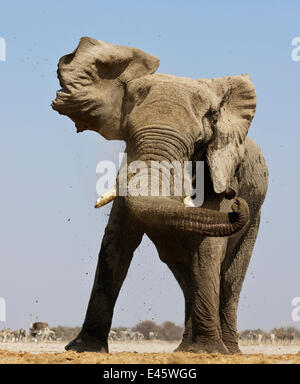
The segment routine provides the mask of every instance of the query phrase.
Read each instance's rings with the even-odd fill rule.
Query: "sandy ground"
[[[13,363],[68,363],[90,363],[111,364],[122,363],[120,364],[139,363],[179,364],[200,363],[262,363],[286,363],[284,364],[296,363],[300,364],[300,344],[285,345],[281,344],[242,345],[241,348],[243,355],[230,355],[226,356],[217,354],[171,353],[179,343],[174,343],[159,341],[152,342],[130,343],[120,343],[116,342],[110,343],[110,354],[64,352],[64,346],[66,343],[59,342],[47,343],[0,343],[0,364]]]

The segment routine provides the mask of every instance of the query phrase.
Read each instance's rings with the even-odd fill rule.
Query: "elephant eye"
[[[117,86],[125,88],[126,86],[126,82],[122,81],[119,77],[115,80],[117,81]]]

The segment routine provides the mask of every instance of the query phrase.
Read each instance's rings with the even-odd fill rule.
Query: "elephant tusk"
[[[113,186],[112,188],[100,196],[97,200],[95,204],[95,208],[99,208],[109,203],[116,198],[116,186]],[[187,196],[184,200],[184,205],[188,207],[195,207],[193,200],[191,197],[192,196]]]
[[[99,208],[109,203],[110,202],[115,199],[116,195],[116,186],[113,187],[103,194],[98,198],[95,204],[95,208]]]
[[[195,207],[195,205],[193,199],[192,200],[191,196],[187,196],[184,200],[184,205],[187,207]]]

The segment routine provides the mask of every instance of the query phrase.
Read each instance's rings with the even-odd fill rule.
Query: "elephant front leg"
[[[254,219],[253,219],[248,228],[233,249],[230,247],[230,250],[226,256],[222,265],[221,274],[220,312],[220,317],[222,333],[222,338],[230,353],[241,353],[238,343],[237,318],[237,313],[239,298],[243,283],[251,257],[255,243],[258,231],[260,220],[260,211]]]
[[[225,252],[227,240],[223,238],[205,238],[200,244],[196,252],[191,255],[192,310],[192,344],[189,351],[199,353],[221,353],[225,354],[229,352],[222,340],[220,329],[219,309],[220,281],[220,268]]]
[[[192,310],[192,300],[191,281],[191,277],[190,268],[186,265],[182,263],[177,263],[175,264],[168,264],[169,268],[172,272],[183,292],[185,301],[185,327],[181,342],[179,346],[175,350],[175,352],[188,351],[191,346],[192,342],[192,320],[191,316]]]
[[[120,290],[127,273],[134,252],[140,243],[143,235],[141,228],[129,215],[121,199],[117,199],[113,204],[108,225],[107,225],[100,250],[98,263],[93,286],[84,323],[81,331],[78,336],[65,347],[66,350],[71,350],[79,352],[91,351],[104,352],[108,352],[108,336],[111,326],[114,306]]]

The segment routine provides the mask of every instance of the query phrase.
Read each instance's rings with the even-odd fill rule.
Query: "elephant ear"
[[[209,118],[213,132],[213,139],[209,144],[206,152],[206,156],[215,192],[218,193],[226,193],[232,196],[232,191],[236,192],[236,183],[234,177],[235,172],[244,155],[245,149],[245,140],[256,109],[256,94],[254,86],[249,75],[241,75],[230,77],[223,77],[209,80],[199,79],[200,82],[205,81],[210,88],[213,94],[212,107],[209,114]]]

